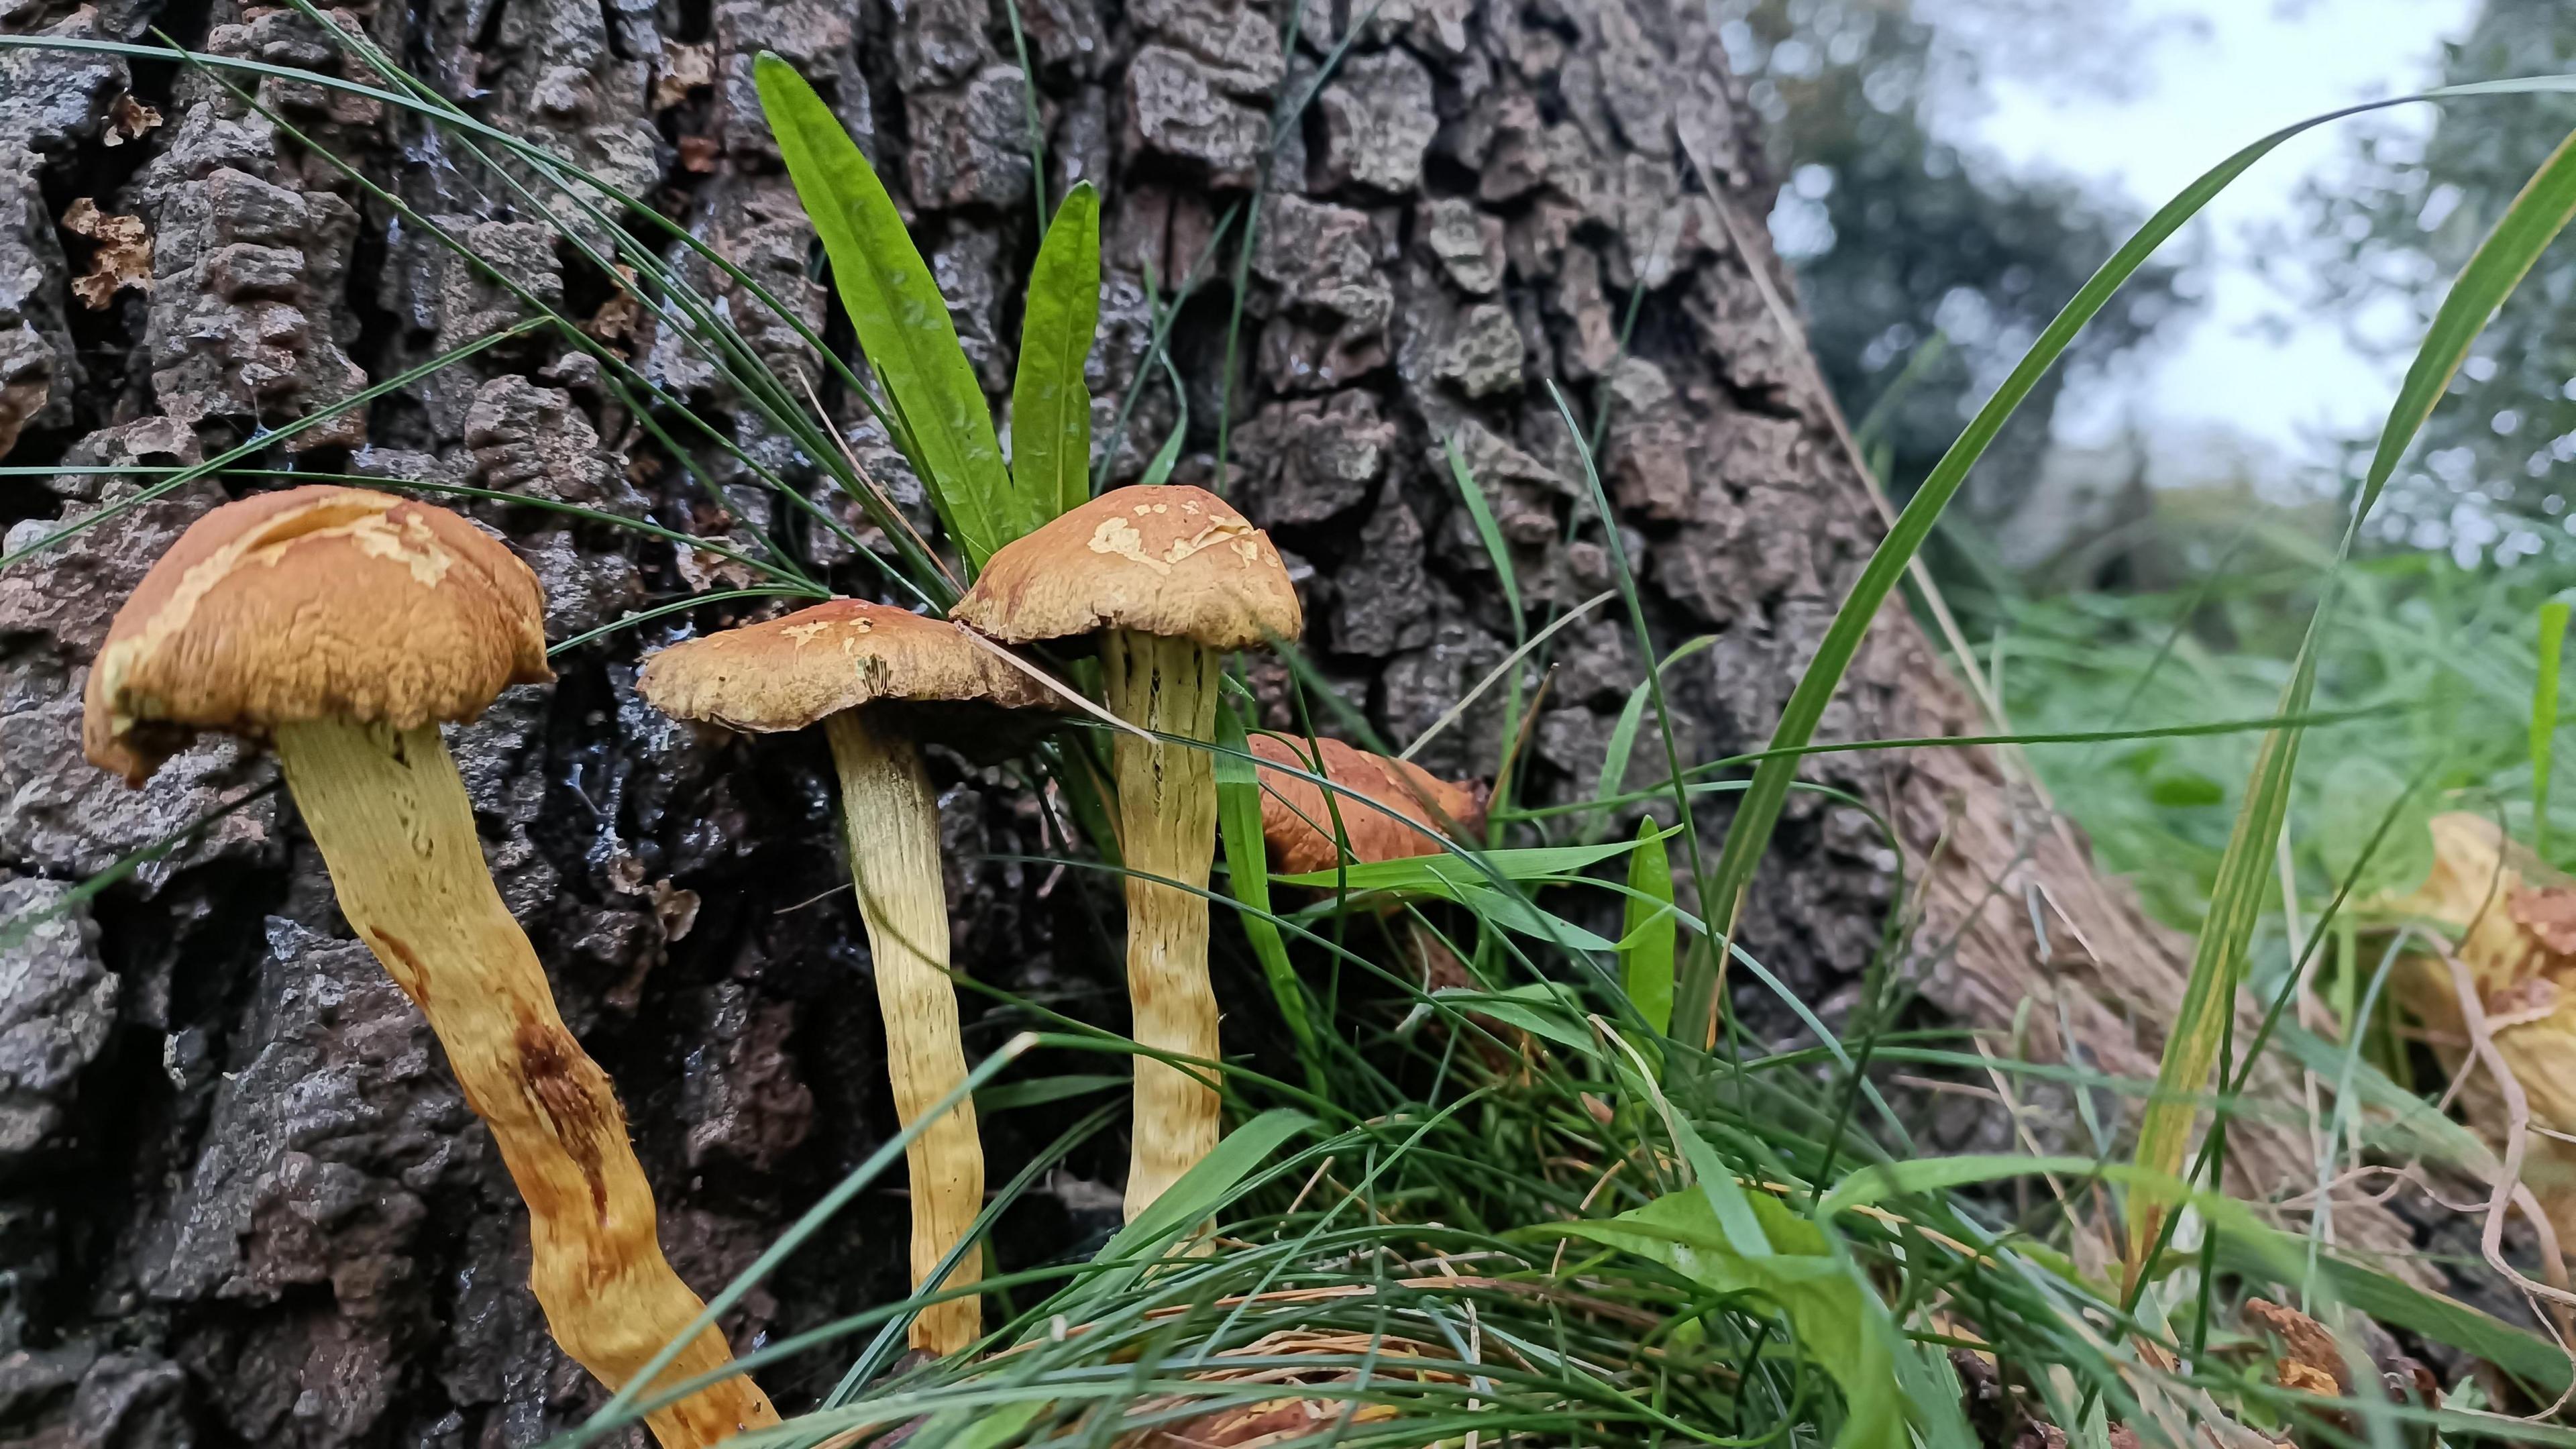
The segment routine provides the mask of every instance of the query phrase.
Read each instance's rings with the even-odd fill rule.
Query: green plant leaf
[[[979,1116],[1054,1102],[1130,1086],[1131,1077],[1107,1074],[1070,1074],[1006,1083],[979,1091],[975,1097],[975,1108]]]
[[[1624,988],[1640,1015],[1657,1033],[1667,1033],[1670,1027],[1678,928],[1669,858],[1661,831],[1651,815],[1641,820],[1638,838],[1628,863],[1628,883],[1632,893],[1626,899],[1620,954]]]
[[[2383,429],[2354,512],[2354,524],[2368,513],[2414,437],[2464,363],[2476,337],[2528,273],[2543,252],[2576,215],[2576,133],[2571,133],[2542,164],[2491,230],[2447,292],[2414,357]]]
[[[2443,802],[2435,792],[2412,790],[2409,781],[2384,762],[2364,753],[2337,759],[2328,769],[2312,824],[2321,861],[2333,879],[2351,879],[2354,895],[2365,899],[2386,889],[2404,890],[2423,880],[2432,868],[2434,854],[2429,822]],[[2365,865],[2361,854],[2392,810],[2400,813],[2388,821],[2386,837]]]
[[[1485,887],[1461,885],[1434,892],[1462,904],[1486,922],[1543,941],[1567,951],[1606,953],[1615,951],[1617,943],[1533,904],[1524,894]]]
[[[1330,870],[1272,877],[1275,883],[1330,890],[1346,879],[1349,890],[1424,891],[1442,893],[1447,886],[1484,885],[1494,880],[1538,880],[1569,875],[1638,848],[1639,840],[1594,845],[1494,850],[1465,855],[1447,853],[1350,864],[1341,872]],[[1365,804],[1353,805],[1345,796],[1344,811],[1371,808]],[[1673,833],[1667,828],[1654,838],[1661,839]]]
[[[1444,454],[1472,522],[1494,568],[1516,628],[1520,626],[1523,610],[1512,557],[1480,485],[1473,476],[1452,435],[1443,438]]]
[[[1303,986],[1292,969],[1280,931],[1272,919],[1257,767],[1248,754],[1246,732],[1234,701],[1226,700],[1217,708],[1217,749],[1211,752],[1218,793],[1220,831],[1230,891],[1248,910],[1236,913],[1296,1044],[1312,1089],[1320,1096],[1326,1091]],[[1087,481],[1087,473],[1077,473],[1077,479]]]
[[[1786,1319],[1804,1357],[1831,1376],[1844,1397],[1844,1418],[1833,1443],[1837,1449],[1908,1449],[1907,1414],[1914,1406],[1899,1379],[1896,1353],[1904,1345],[1883,1302],[1820,1228],[1762,1194],[1747,1197],[1772,1250],[1768,1256],[1747,1256],[1731,1245],[1706,1194],[1695,1190],[1669,1194],[1616,1218],[1551,1225],[1552,1230],[1611,1246],[1661,1264],[1711,1292],[1752,1296],[1778,1309]]]
[[[1959,1187],[2039,1174],[2062,1174],[2074,1177],[2135,1177],[2136,1170],[2082,1156],[2036,1156],[2016,1154],[1970,1154],[1867,1164],[1845,1177],[1815,1208],[1816,1218],[1829,1221],[1839,1212],[1857,1206],[1873,1205],[1889,1198],[1912,1194],[1942,1192]],[[2158,1186],[2177,1186],[2168,1179]]]
[[[1262,1114],[1226,1136],[1211,1153],[1189,1169],[1177,1182],[1109,1240],[1094,1257],[1093,1262],[1119,1265],[1099,1275],[1068,1296],[1060,1311],[1078,1319],[1086,1307],[1111,1301],[1160,1258],[1163,1248],[1205,1220],[1237,1184],[1263,1164],[1278,1147],[1315,1124],[1313,1118],[1293,1110],[1276,1109]]]
[[[1329,915],[1372,897],[1431,896],[1459,902],[1490,923],[1573,951],[1606,953],[1617,950],[1619,943],[1536,906],[1525,894],[1499,886],[1496,882],[1603,886],[1577,872],[1590,865],[1636,849],[1639,841],[1582,847],[1554,847],[1424,856],[1348,865],[1344,874],[1329,870],[1273,878],[1274,883],[1335,891],[1335,896],[1298,912],[1295,918],[1310,919]]]
[[[763,109],[795,188],[830,258],[835,283],[865,356],[912,444],[924,487],[972,569],[979,569],[996,548],[1041,522],[1034,507],[1013,488],[980,384],[960,346],[946,302],[878,176],[847,131],[811,87],[780,57],[764,51],[755,62],[755,78]]]
[[[1584,1022],[1584,1011],[1570,988],[1560,983],[1536,982],[1494,991],[1468,987],[1444,987],[1433,992],[1431,996],[1445,1006],[1487,1016],[1590,1057],[1599,1055],[1599,1044]]]
[[[1013,478],[1024,499],[1043,521],[1080,505],[1090,497],[1091,398],[1083,375],[1098,326],[1100,288],[1099,193],[1087,180],[1067,194],[1045,234],[1030,276],[1012,403]]]
[[[1625,789],[1625,781],[1636,739],[1653,692],[1653,681],[1641,680],[1631,691],[1613,728],[1593,794],[1596,800],[1605,801],[1619,796]],[[1670,651],[1658,667],[1658,673],[1714,644],[1716,636],[1703,634]],[[1605,811],[1587,829],[1587,839],[1597,839],[1609,829],[1610,817]]]
[[[2199,772],[2187,769],[2175,769],[2160,773],[2149,780],[2146,793],[2150,802],[2161,808],[2174,809],[2204,808],[2224,804],[2226,796],[2225,786],[2219,781]]]
[[[1179,461],[1189,428],[1189,409],[1186,388],[1167,350],[1159,360],[1170,384],[1176,405],[1175,422],[1138,481],[1141,486],[1160,486],[1168,482]]]

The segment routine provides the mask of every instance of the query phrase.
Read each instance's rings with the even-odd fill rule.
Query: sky
[[[2475,0],[2130,0],[2136,19],[2164,24],[2138,82],[2125,97],[2003,77],[1987,86],[1982,111],[1958,123],[1960,138],[2016,162],[2095,179],[2122,190],[2145,211],[2161,204],[2230,152],[2283,124],[2363,99],[2421,90],[2435,73],[2440,41],[2464,31]],[[2355,356],[2338,319],[2301,316],[2294,299],[2252,269],[2249,229],[2267,221],[2296,224],[2295,194],[2304,179],[2334,176],[2352,122],[2318,128],[2279,147],[2210,204],[2201,234],[2211,253],[2206,299],[2197,317],[2170,330],[2128,380],[2058,419],[2069,442],[2103,441],[2131,417],[2168,436],[2240,431],[2302,461],[2323,457],[2321,426],[2370,427],[2383,415],[2398,382],[2398,365]],[[2422,131],[2433,120],[2430,107],[2411,106],[2380,113],[2386,122]],[[2268,318],[2289,324],[2277,337],[2260,330]]]

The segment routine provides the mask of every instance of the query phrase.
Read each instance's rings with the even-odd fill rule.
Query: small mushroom
[[[1334,739],[1317,739],[1314,758],[1303,743],[1261,733],[1250,738],[1249,751],[1265,763],[1255,767],[1261,791],[1263,837],[1270,869],[1283,876],[1335,870],[1345,859],[1355,864],[1423,856],[1442,852],[1441,836],[1468,843],[1483,832],[1489,799],[1485,786],[1444,781],[1411,762],[1363,751]],[[1473,985],[1473,975],[1436,931],[1408,914],[1399,927],[1428,990]],[[1323,786],[1291,770],[1322,775],[1339,788],[1328,801]],[[1376,904],[1381,916],[1396,911],[1402,902],[1391,894]],[[1497,1035],[1512,1029],[1479,1017]],[[1480,1040],[1480,1054],[1492,1046]]]
[[[1351,862],[1373,862],[1439,853],[1441,836],[1475,836],[1483,827],[1486,799],[1479,787],[1442,780],[1411,762],[1370,753],[1333,739],[1316,740],[1320,764],[1299,743],[1263,733],[1248,741],[1252,755],[1290,769],[1258,766],[1264,837],[1271,868],[1281,875],[1333,870],[1345,857],[1334,833],[1337,822]],[[1293,770],[1322,775],[1341,789],[1328,802],[1323,787]]]
[[[351,926],[431,1023],[472,1109],[487,1123],[531,1214],[532,1287],[563,1350],[613,1389],[620,1388],[702,1311],[703,1303],[668,1266],[657,1243],[655,1205],[610,1081],[561,1023],[543,968],[488,875],[468,796],[440,734],[441,723],[474,719],[505,686],[549,681],[538,581],[509,550],[448,511],[372,491],[309,486],[226,504],[196,521],[146,575],[117,617],[87,680],[82,735],[89,760],[139,785],[200,729],[270,740]],[[751,1379],[738,1374],[654,1412],[647,1421],[663,1446],[694,1449],[779,1419]],[[722,1334],[706,1328],[664,1372],[667,1383],[724,1367],[731,1358]]]
[[[1105,704],[1119,718],[1146,731],[1197,741],[1212,741],[1223,655],[1302,633],[1302,612],[1286,569],[1267,536],[1212,494],[1188,486],[1134,486],[1105,493],[999,550],[952,612],[957,621],[1011,644],[1098,635]],[[1208,751],[1121,732],[1113,746],[1128,917],[1128,971],[1136,1041],[1147,1048],[1211,1061],[1218,1057],[1218,1008],[1207,970],[1209,911],[1204,892],[1214,851],[1216,794]],[[1135,1071],[1135,1131],[1124,1208],[1131,1221],[1216,1146],[1222,1100],[1198,1075],[1140,1056]]]
[[[769,621],[674,645],[648,660],[638,685],[647,700],[666,714],[752,732],[784,732],[824,725],[843,793],[846,844],[871,949],[897,1110],[909,1124],[955,1088],[967,1075],[950,967],[950,936],[936,803],[917,743],[925,730],[944,740],[974,729],[953,711],[1053,707],[1047,688],[954,625],[881,604],[837,599]],[[909,1252],[917,1289],[970,1228],[983,1203],[983,1162],[972,1104],[961,1102],[908,1146],[913,1225]],[[962,1349],[981,1334],[980,1301],[968,1295],[926,1307],[909,1328],[911,1345],[944,1355]],[[955,1289],[977,1281],[979,1264],[970,1254],[943,1285]]]

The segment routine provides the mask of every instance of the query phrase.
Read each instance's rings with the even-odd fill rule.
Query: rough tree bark
[[[1246,281],[1229,492],[1296,557],[1321,663],[1397,739],[1418,733],[1508,651],[1501,592],[1437,454],[1452,436],[1493,500],[1532,608],[1568,607],[1611,584],[1546,378],[1610,418],[1603,464],[1660,645],[1717,636],[1669,678],[1688,758],[1757,747],[1880,527],[1801,348],[1756,281],[1772,178],[1696,6],[1660,0],[1382,0],[1314,0],[1284,61],[1278,0],[1022,0],[1052,196],[1082,177],[1106,188],[1104,331],[1093,363],[1104,437],[1150,332],[1146,279],[1188,275],[1224,214],[1267,179]],[[338,919],[312,843],[274,794],[249,804],[0,958],[0,1435],[51,1445],[491,1445],[528,1443],[598,1397],[548,1342],[528,1292],[520,1209],[421,1023]],[[454,740],[506,895],[547,958],[568,1020],[621,1086],[681,1273],[709,1290],[893,1126],[861,933],[836,864],[827,759],[817,738],[719,742],[659,720],[631,692],[638,634],[570,653],[553,688],[516,691]],[[0,49],[0,443],[15,464],[191,461],[520,318],[517,303],[198,73],[94,53]],[[1034,224],[1022,76],[1005,7],[979,0],[384,0],[339,12],[440,88],[662,207],[822,323],[806,228],[756,112],[750,58],[772,48],[819,84],[908,203],[987,389],[1004,396]],[[1860,812],[1799,796],[1747,917],[1748,944],[1819,1005],[1847,1000],[1894,904],[1922,918],[1913,960],[1935,1000],[1989,1026],[2055,978],[2105,1066],[2149,1064],[2176,958],[1983,752],[1830,757],[1810,772],[1878,802],[1932,882],[1896,903],[1897,860]],[[0,914],[14,915],[273,777],[265,760],[210,741],[131,794],[77,757],[78,691],[111,612],[148,561],[223,491],[205,483],[142,508],[0,576]],[[536,336],[287,441],[295,467],[480,483],[721,531],[727,526],[568,348]],[[503,188],[411,116],[270,78],[266,101],[785,468],[795,460]],[[1034,803],[939,760],[960,965],[1109,1025],[1124,1025],[1097,891],[993,859],[1046,849]],[[531,510],[479,508],[539,569],[559,638],[708,582],[698,559]],[[130,40],[159,25],[185,45],[345,76],[357,73],[295,13],[216,0],[0,0],[0,30]],[[1567,631],[1531,743],[1542,796],[1587,788],[1640,663],[1607,609]],[[738,1342],[800,1328],[903,1289],[902,1203],[885,1196],[729,1324]],[[1829,719],[1837,737],[1941,734],[1974,721],[1910,618],[1891,610]],[[1082,1152],[1004,1233],[1014,1260],[1043,1260],[1116,1220],[1117,1142]],[[1229,246],[1175,336],[1205,481],[1232,293]],[[0,482],[11,546],[133,490],[131,480],[71,473]],[[1489,699],[1423,757],[1462,775],[1491,762],[1506,723]],[[1348,52],[1265,166],[1271,118],[1348,38]],[[1115,464],[1131,477],[1174,416],[1157,383]],[[794,337],[733,294],[733,316],[781,368],[803,362]],[[1039,1132],[989,1117],[997,1177]],[[816,1393],[823,1367],[767,1376],[783,1407]],[[870,574],[813,539],[840,586],[868,592]],[[2072,929],[2032,939],[2032,893]],[[148,266],[117,241],[122,216],[151,238]],[[1762,1030],[1793,1026],[1742,992]]]

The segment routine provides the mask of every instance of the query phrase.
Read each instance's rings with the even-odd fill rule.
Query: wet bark
[[[1659,648],[1716,638],[1668,676],[1685,760],[1757,748],[1880,528],[1794,332],[1764,296],[1769,191],[1747,108],[1692,6],[1654,0],[1397,0],[1317,3],[1284,60],[1277,13],[1223,0],[1025,0],[1049,197],[1087,178],[1106,191],[1104,330],[1093,364],[1103,443],[1151,332],[1148,285],[1207,271],[1174,333],[1192,421],[1182,479],[1222,484],[1297,564],[1321,668],[1398,741],[1422,731],[1511,648],[1504,594],[1439,454],[1450,438],[1492,497],[1525,604],[1543,616],[1611,588],[1611,561],[1546,381],[1605,429],[1602,468]],[[251,800],[0,958],[0,1432],[48,1444],[500,1445],[530,1443],[599,1397],[547,1340],[526,1286],[524,1216],[421,1023],[339,919],[311,840],[273,794]],[[789,451],[492,173],[408,113],[279,78],[243,80],[354,177],[196,72],[91,53],[0,50],[0,440],[13,464],[193,461],[524,318],[523,305],[373,194],[380,186],[621,351],[747,455],[805,478]],[[893,1129],[864,941],[836,854],[829,763],[820,737],[720,741],[659,719],[631,691],[648,628],[582,647],[453,738],[505,895],[546,958],[568,1023],[619,1083],[682,1276],[709,1291]],[[658,206],[822,325],[805,226],[756,112],[750,58],[775,49],[819,85],[907,203],[987,389],[1005,396],[1035,223],[1022,70],[1004,7],[973,0],[386,0],[340,12],[439,89]],[[1809,774],[1870,799],[1898,828],[1908,871],[1863,811],[1799,795],[1746,915],[1746,943],[1829,1016],[1847,1003],[1894,909],[1918,924],[1906,962],[1935,1000],[1989,1026],[2063,979],[2106,1065],[2151,1061],[2168,949],[1984,753],[1830,756]],[[152,557],[240,479],[175,492],[0,576],[0,887],[13,915],[274,779],[264,758],[209,740],[132,794],[77,757],[77,692],[112,611]],[[282,441],[277,466],[476,484],[638,514],[705,534],[769,524],[854,593],[881,587],[865,565],[766,500],[721,447],[688,440],[731,506],[715,509],[588,359],[539,332]],[[1109,883],[1011,862],[1052,848],[1035,801],[938,754],[958,961],[981,979],[1123,1030]],[[727,577],[644,538],[526,509],[475,505],[539,570],[558,639]],[[296,14],[215,0],[0,0],[0,30],[130,40],[156,25],[207,51],[363,79]],[[1566,629],[1529,742],[1534,799],[1588,792],[1640,662],[1614,609]],[[881,1192],[727,1326],[741,1343],[903,1292],[903,1200]],[[1937,735],[1975,722],[1911,618],[1891,610],[1828,718],[1834,737]],[[1116,1221],[1121,1142],[1090,1143],[1005,1225],[1005,1267],[1072,1251]],[[130,478],[0,479],[12,546],[134,490]],[[1424,764],[1460,776],[1490,770],[1508,726],[1497,694],[1423,751]],[[122,287],[108,243],[59,225],[80,198],[148,233],[151,259]],[[1132,478],[1176,416],[1156,381],[1118,442],[1112,472]],[[815,369],[739,287],[707,279],[765,359]],[[1057,1125],[1006,1112],[983,1120],[999,1181]],[[1239,298],[1218,223],[1258,196],[1257,229]],[[811,1401],[834,1367],[766,1375],[783,1408]],[[1793,1037],[1789,1014],[1748,986],[1737,997],[1758,1033]],[[1212,461],[1227,356],[1236,356],[1228,475]],[[1219,964],[1236,1020],[1262,1019],[1247,970]],[[970,1001],[970,1054],[1015,1025]],[[1272,118],[1347,52],[1271,150]],[[2034,892],[2082,929],[2032,938]],[[1273,724],[1291,725],[1283,672],[1257,675]],[[2004,1139],[1983,1107],[1948,1124],[1952,1139]],[[854,424],[853,443],[903,493],[890,453]],[[1632,785],[1661,778],[1660,749],[1642,747]]]

